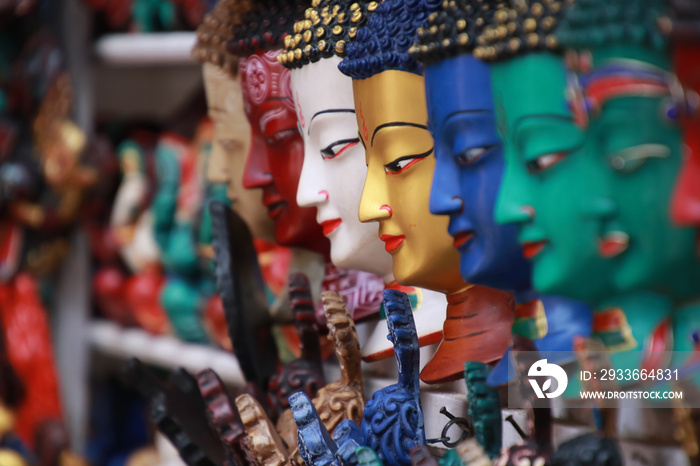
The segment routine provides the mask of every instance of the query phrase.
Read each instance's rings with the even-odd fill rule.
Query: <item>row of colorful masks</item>
[[[697,328],[699,202],[696,129],[698,98],[697,40],[699,11],[691,2],[654,0],[622,1],[558,1],[421,0],[277,2],[219,1],[200,27],[194,54],[202,63],[221,167],[210,178],[228,183],[233,206],[257,235],[272,234],[277,244],[324,253],[330,241],[329,258],[335,266],[371,273],[384,281],[384,288],[406,293],[420,346],[441,343],[420,374],[421,381],[434,384],[461,379],[465,361],[494,365],[488,381],[495,386],[509,381],[504,356],[515,335],[532,339],[539,350],[571,350],[575,337],[593,337],[611,351],[633,355],[616,363],[633,368],[655,363],[648,350],[693,350]],[[378,306],[355,321],[367,321],[361,357],[369,362],[390,357],[395,349],[387,340],[386,307]]]
[[[512,331],[537,341],[539,349],[570,349],[574,335],[597,336],[612,350],[643,349],[651,334],[664,349],[692,349],[698,272],[694,139],[697,99],[694,82],[692,27],[676,20],[672,5],[657,1],[603,7],[595,2],[335,2],[253,4],[222,0],[199,28],[195,56],[204,62],[204,74],[221,162],[220,181],[230,182],[229,195],[256,235],[272,221],[275,240],[282,245],[322,251],[330,240],[330,258],[334,265],[371,273],[410,295],[421,345],[443,341],[421,376],[428,384],[454,380],[466,359],[492,363],[502,358]],[[392,350],[383,339],[385,327],[379,325],[362,350],[367,362],[388,357]],[[256,187],[270,218],[260,218],[260,203],[247,198]],[[502,369],[494,375],[493,383],[505,382]]]

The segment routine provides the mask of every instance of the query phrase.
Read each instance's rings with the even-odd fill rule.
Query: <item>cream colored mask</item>
[[[291,70],[291,83],[299,129],[304,141],[304,160],[297,193],[297,203],[302,207],[317,207],[317,221],[331,242],[331,259],[334,265],[345,268],[366,271],[382,277],[387,281],[392,281],[392,257],[384,249],[384,244],[378,239],[376,225],[360,223],[358,216],[359,202],[367,170],[364,157],[364,150],[359,141],[356,122],[351,78],[344,75],[337,68],[341,58],[334,56]]]
[[[367,79],[353,81],[356,116],[360,140],[365,149],[368,169],[359,209],[360,222],[379,222],[379,237],[385,244],[385,249],[392,255],[394,277],[403,285],[420,287],[451,294],[464,289],[468,286],[461,277],[459,270],[459,255],[447,230],[449,217],[430,214],[429,199],[435,164],[433,139],[427,127],[427,114],[423,77],[411,73],[389,69]]]
[[[274,241],[274,224],[262,202],[262,192],[258,190],[248,190],[243,187],[242,178],[250,143],[250,127],[243,110],[243,100],[239,77],[234,77],[211,63],[203,63],[204,82],[210,117],[216,126],[212,150],[208,164],[207,177],[211,183],[224,183],[228,186],[227,193],[233,204],[233,208],[238,212],[250,228],[254,237]]]

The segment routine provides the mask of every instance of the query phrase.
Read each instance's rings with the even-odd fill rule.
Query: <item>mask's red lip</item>
[[[527,259],[531,259],[538,255],[544,248],[547,242],[546,240],[541,240],[543,241],[527,242],[523,243],[523,256]]]
[[[454,241],[453,243],[455,248],[460,248],[471,240],[474,236],[474,231],[462,231],[464,232],[459,232],[453,235]]]
[[[405,238],[405,235],[401,235],[397,236],[384,234],[380,236],[381,240],[385,242],[385,250],[390,253],[398,249],[402,244]]]
[[[274,219],[278,217],[282,213],[284,206],[284,202],[280,202],[267,206],[268,210],[268,216]]]
[[[338,218],[330,220],[324,221],[320,223],[323,229],[323,233],[326,237],[327,236],[338,228],[342,222],[343,221],[339,218]]]
[[[268,211],[268,216],[274,219],[280,215],[285,205],[285,203],[281,197],[275,193],[269,193],[263,190],[263,197],[262,201]]]
[[[620,231],[613,231],[605,234],[605,236],[599,239],[599,252],[602,257],[609,258],[617,256],[624,252],[629,247],[629,235]]]

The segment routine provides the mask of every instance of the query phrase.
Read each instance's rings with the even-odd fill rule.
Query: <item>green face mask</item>
[[[608,98],[600,105],[600,112],[591,116],[586,139],[599,165],[599,173],[607,172],[611,196],[616,206],[615,213],[605,225],[606,235],[617,235],[628,240],[628,246],[612,259],[613,281],[616,291],[621,292],[642,289],[661,291],[677,298],[689,294],[697,285],[699,265],[695,253],[695,234],[692,228],[676,228],[671,223],[669,211],[673,187],[682,161],[682,137],[678,125],[665,117],[666,104],[670,103],[670,96],[644,96],[621,92]],[[612,65],[611,59],[638,60],[622,66],[638,67],[648,63],[667,70],[670,66],[663,57],[639,47],[628,46],[593,51],[593,71]]]
[[[567,76],[563,57],[543,51],[492,65],[492,75],[496,114],[504,146],[506,168],[496,207],[496,220],[500,223],[517,223],[520,229],[519,240],[523,245],[525,255],[533,261],[533,283],[536,289],[544,294],[566,296],[594,304],[610,291],[609,261],[600,254],[601,235],[605,218],[611,215],[613,206],[606,194],[609,171],[600,170],[600,164],[589,152],[583,130],[575,123],[566,101]]]

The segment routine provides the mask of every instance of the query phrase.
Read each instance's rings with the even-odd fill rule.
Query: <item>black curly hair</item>
[[[384,0],[376,9],[365,27],[358,29],[356,36],[347,46],[347,57],[340,63],[339,70],[354,79],[365,79],[387,70],[399,70],[418,74],[422,74],[422,66],[409,55],[408,51],[414,40],[416,29],[428,19],[440,6],[442,0]]]
[[[310,4],[305,0],[261,0],[256,2],[251,11],[242,18],[242,23],[233,26],[233,38],[226,43],[228,52],[239,57],[245,57],[260,51],[282,49],[284,37],[290,30],[295,20],[303,18],[304,11]]]

